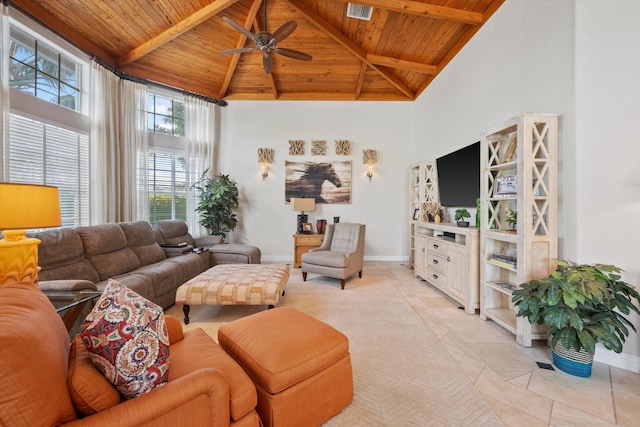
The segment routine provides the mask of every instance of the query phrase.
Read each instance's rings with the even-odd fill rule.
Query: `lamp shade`
[[[315,198],[292,198],[290,199],[292,210],[295,211],[315,211]]]
[[[0,183],[0,230],[43,228],[61,226],[61,221],[58,188],[52,186],[10,183]]]

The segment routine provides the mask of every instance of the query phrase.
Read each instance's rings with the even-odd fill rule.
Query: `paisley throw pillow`
[[[163,312],[161,307],[142,297],[117,281],[109,280],[108,285],[90,313],[81,325],[80,334],[94,364],[126,399],[138,396],[166,383],[168,379],[169,357],[169,340]]]

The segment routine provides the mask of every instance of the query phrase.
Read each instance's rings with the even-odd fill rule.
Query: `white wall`
[[[239,215],[239,227],[231,236],[231,242],[251,243],[261,248],[264,260],[293,262],[293,235],[296,230],[296,212],[292,212],[284,197],[284,161],[352,160],[352,204],[322,204],[309,214],[309,220],[315,224],[316,219],[325,218],[330,223],[334,216],[340,216],[340,222],[360,222],[367,225],[365,252],[365,260],[403,260],[408,257],[407,194],[407,172],[413,144],[413,104],[408,102],[272,102],[230,101],[228,106],[221,109],[220,162],[219,171],[228,175],[238,183],[241,200]],[[263,181],[257,159],[257,151],[259,147],[275,148],[275,161],[270,167],[270,175]],[[362,163],[362,149],[377,149],[378,161],[371,181],[365,176],[367,169]],[[327,156],[310,156],[310,140],[327,140]],[[305,156],[292,156],[288,154],[289,140],[305,140]],[[351,156],[335,155],[335,139],[347,139],[351,141]]]
[[[638,169],[640,146],[638,127],[640,120],[640,52],[637,45],[640,35],[637,19],[640,15],[640,2],[627,0],[616,1],[576,0],[576,146],[575,159],[577,176],[576,199],[577,234],[576,251],[572,256],[582,262],[597,262],[617,265],[625,270],[624,279],[640,289],[640,176]],[[640,372],[640,339],[633,333],[625,345],[622,362]],[[618,356],[613,353],[604,351],[595,354],[600,360],[615,363]],[[635,328],[640,330],[640,319],[634,315]]]
[[[640,180],[636,171],[640,148],[637,135],[638,114],[640,54],[635,45],[640,36],[640,30],[633,19],[640,15],[640,2],[588,0],[572,1],[508,0],[416,102],[416,158],[431,159],[478,140],[483,130],[510,117],[527,112],[547,112],[560,114],[559,193],[559,223],[560,257],[586,263],[599,262],[617,265],[626,271],[624,279],[640,288],[640,269],[638,243],[640,239]],[[640,372],[640,345],[633,331],[621,355],[598,348],[595,359]],[[640,330],[640,319],[632,316],[636,328]]]

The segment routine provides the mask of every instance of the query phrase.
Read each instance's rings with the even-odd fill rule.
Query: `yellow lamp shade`
[[[9,183],[0,183],[0,230],[13,229],[27,229],[53,227],[61,225],[60,207],[58,191],[56,187],[40,185]]]

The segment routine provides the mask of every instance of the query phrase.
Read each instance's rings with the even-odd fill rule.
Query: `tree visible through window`
[[[147,114],[148,132],[177,136],[184,136],[184,103],[176,100],[160,96],[153,93],[149,93],[147,103]]]
[[[76,111],[80,111],[80,71],[81,65],[18,28],[11,26],[10,31],[10,49],[9,82],[10,86],[35,96],[46,101],[66,107]]]

